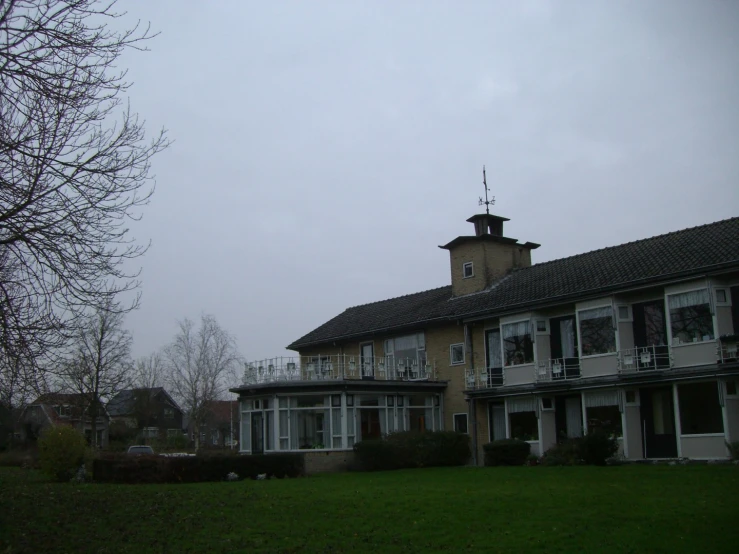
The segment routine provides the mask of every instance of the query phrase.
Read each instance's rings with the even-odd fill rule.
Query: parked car
[[[147,445],[133,445],[128,448],[127,453],[129,455],[135,456],[144,455],[151,455],[155,454],[153,448]]]

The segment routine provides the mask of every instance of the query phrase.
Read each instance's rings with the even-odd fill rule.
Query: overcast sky
[[[735,216],[739,213],[739,1],[697,0],[527,2],[457,1],[241,1],[127,0],[128,21],[142,19],[161,32],[146,53],[128,53],[121,62],[130,68],[130,102],[152,132],[164,125],[176,143],[152,162],[158,189],[133,232],[141,240],[152,239],[152,248],[142,260],[142,308],[128,317],[137,356],[149,354],[172,340],[178,319],[211,313],[234,337],[247,360],[287,354],[283,347],[348,307],[450,284],[448,253],[436,247],[474,229],[465,219],[478,211],[483,163],[496,204],[492,212],[510,218],[505,235],[543,244],[532,256],[536,263]]]

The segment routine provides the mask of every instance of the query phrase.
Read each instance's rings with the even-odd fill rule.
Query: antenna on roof
[[[485,200],[483,200],[481,196],[479,199],[479,205],[486,205],[486,212],[489,216],[489,206],[495,204],[495,198],[493,195],[492,200],[488,200],[488,195],[489,189],[486,182],[486,173],[485,166],[483,166],[483,183],[485,191]]]

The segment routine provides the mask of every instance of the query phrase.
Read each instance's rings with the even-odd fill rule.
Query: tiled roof
[[[606,293],[632,286],[684,276],[697,275],[724,267],[739,267],[739,217],[725,220],[552,261],[513,271],[485,291],[453,298],[451,286],[444,287],[350,308],[289,345],[294,350],[313,345],[412,326],[441,319],[454,319],[485,313],[504,313],[517,308],[524,309],[538,304],[564,301],[601,292]]]
[[[140,392],[149,393],[149,398],[153,400],[162,392],[175,408],[180,409],[176,403],[166,391],[163,387],[155,387],[153,388],[126,389],[119,392],[109,401],[106,408],[110,416],[114,417],[118,417],[132,414],[134,412],[136,400],[136,394]]]

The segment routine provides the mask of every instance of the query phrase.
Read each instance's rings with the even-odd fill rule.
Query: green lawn
[[[375,473],[326,475],[297,479],[185,485],[80,485],[47,483],[38,472],[0,467],[0,553],[41,552],[316,552],[456,552],[478,550],[501,552],[736,552],[739,548],[739,466],[625,466],[621,467],[513,468],[446,468]]]

